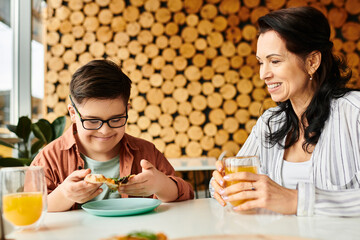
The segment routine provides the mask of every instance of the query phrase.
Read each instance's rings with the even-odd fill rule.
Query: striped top
[[[297,216],[304,216],[320,215],[339,216],[360,216],[360,92],[353,91],[338,99],[334,99],[331,104],[331,111],[329,117],[324,126],[320,137],[311,156],[312,166],[310,177],[310,181],[302,181],[298,182],[298,201]],[[261,173],[268,175],[270,178],[280,185],[282,185],[282,170],[284,151],[278,143],[272,147],[265,141],[265,136],[268,131],[266,120],[271,116],[271,109],[269,109],[259,118],[250,135],[237,155],[259,155],[261,163]],[[271,128],[274,132],[280,127],[286,113],[278,116],[271,121]],[[281,143],[284,145],[285,138]]]

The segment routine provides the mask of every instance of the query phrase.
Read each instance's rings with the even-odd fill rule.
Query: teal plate
[[[120,198],[118,199],[109,199],[97,201],[89,202],[82,205],[82,208],[89,213],[94,215],[101,216],[123,216],[134,215],[144,213],[151,211],[160,205],[161,201],[157,199],[145,198]]]

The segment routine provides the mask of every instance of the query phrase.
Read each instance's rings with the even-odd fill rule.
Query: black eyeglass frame
[[[127,103],[126,106],[126,115],[124,116],[117,117],[106,120],[98,119],[83,119],[80,113],[72,99],[71,95],[69,95],[70,100],[72,105],[77,113],[82,123],[83,128],[87,130],[96,130],[100,129],[103,125],[105,122],[111,128],[120,128],[125,126],[127,122],[128,118]],[[87,121],[93,121],[96,120],[102,122],[98,128],[87,128],[84,126],[84,122]],[[120,118],[125,118],[125,122],[123,125],[116,127],[112,127],[109,122],[114,119],[122,119]]]

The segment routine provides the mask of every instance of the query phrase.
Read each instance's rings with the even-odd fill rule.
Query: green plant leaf
[[[24,163],[20,160],[16,158],[0,158],[0,166],[3,167],[9,167],[20,166],[24,166]]]
[[[36,142],[32,144],[31,149],[31,155],[36,154],[37,154],[37,153],[41,148],[42,147],[44,146],[45,142],[41,140],[40,140],[36,141]]]
[[[7,141],[0,140],[0,145],[1,145],[11,148],[15,149],[16,148],[13,144],[9,143],[5,142]]]
[[[53,134],[53,140],[61,136],[65,128],[66,122],[66,118],[65,116],[61,116],[54,120],[52,124]]]
[[[46,138],[42,132],[40,128],[37,124],[32,124],[31,128],[33,133],[34,133],[34,136],[40,140],[44,142],[46,142]]]
[[[27,158],[19,158],[17,159],[23,163],[23,165],[29,166],[31,164],[32,160],[33,159]]]
[[[32,122],[31,121],[28,117],[24,116],[22,117],[20,117],[18,123],[16,130],[16,135],[20,138],[24,139],[24,142],[28,142],[31,131],[31,126]]]
[[[50,123],[45,119],[40,119],[39,121],[31,125],[32,129],[32,130],[35,136],[36,137],[46,143],[48,143],[52,141],[53,135],[52,127]]]
[[[18,126],[9,124],[5,126],[12,132],[16,134],[16,131],[17,127]]]
[[[18,156],[17,154],[18,158],[30,158],[30,153],[28,149],[24,150],[22,150],[18,149]]]

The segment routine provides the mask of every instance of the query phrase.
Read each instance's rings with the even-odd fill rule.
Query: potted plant
[[[45,119],[41,119],[34,123],[28,117],[24,116],[19,118],[17,125],[7,125],[6,127],[17,136],[18,142],[14,144],[10,141],[0,140],[0,145],[6,146],[17,150],[18,154],[18,158],[0,158],[0,167],[19,166],[30,165],[32,161],[41,148],[60,136],[61,136],[65,128],[66,122],[66,117],[64,116],[59,117],[51,123]]]

